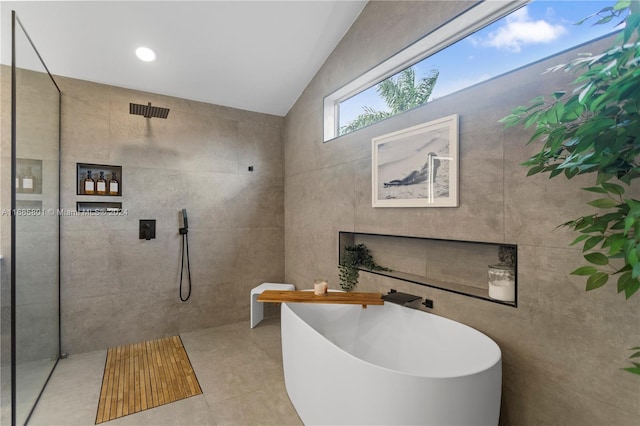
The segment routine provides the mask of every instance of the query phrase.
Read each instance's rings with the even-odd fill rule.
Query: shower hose
[[[183,237],[181,255],[181,270],[180,281],[179,294],[181,302],[185,302],[190,299],[191,293],[191,287],[190,265],[189,260],[188,237],[188,232],[182,233]],[[185,298],[183,298],[183,277],[184,273],[185,253],[186,255],[187,270],[188,286],[188,292]]]

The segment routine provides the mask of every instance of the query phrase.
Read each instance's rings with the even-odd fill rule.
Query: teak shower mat
[[[167,338],[160,339],[108,349],[96,420],[97,424],[203,393],[200,387],[179,335]]]

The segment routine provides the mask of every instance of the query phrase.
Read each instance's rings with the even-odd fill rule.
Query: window
[[[608,6],[612,6],[615,1],[561,1],[536,0],[529,2],[516,1],[506,2],[483,1],[410,46],[325,98],[324,103],[325,125],[324,140],[326,141],[434,100],[607,34],[615,30],[614,25],[592,25],[588,22],[578,26],[574,23]]]

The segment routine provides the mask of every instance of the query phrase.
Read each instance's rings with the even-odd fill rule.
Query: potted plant
[[[640,1],[618,0],[613,6],[607,7],[584,19],[597,18],[597,25],[620,19],[625,24],[612,47],[600,55],[583,55],[566,64],[561,64],[548,71],[581,72],[573,82],[577,87],[571,92],[557,91],[548,96],[535,97],[529,105],[516,107],[510,115],[500,120],[507,128],[516,125],[535,129],[529,143],[537,141],[542,143],[541,150],[522,164],[529,167],[528,175],[548,173],[550,178],[563,175],[569,179],[581,174],[595,174],[594,185],[583,189],[601,197],[587,203],[596,210],[563,224],[580,234],[570,245],[581,244],[587,264],[574,270],[571,274],[586,277],[586,290],[591,291],[603,286],[612,278],[617,278],[617,290],[628,299],[640,290],[640,201],[627,192],[634,180],[640,177],[640,132],[640,99],[638,65],[640,61]],[[640,362],[632,361],[633,366],[624,369],[640,376]],[[640,358],[640,347],[634,347],[631,360]]]
[[[355,288],[358,282],[359,275],[359,271],[362,267],[371,271],[390,271],[390,269],[380,266],[374,261],[367,247],[363,244],[344,246],[344,252],[340,260],[339,271],[340,285],[343,290],[349,292]]]

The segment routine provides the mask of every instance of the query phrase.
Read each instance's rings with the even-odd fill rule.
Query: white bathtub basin
[[[470,327],[438,316],[388,303],[363,309],[358,305],[282,304],[282,342],[285,383],[290,398],[305,425],[419,425],[498,425],[501,391],[501,351],[492,339]]]

